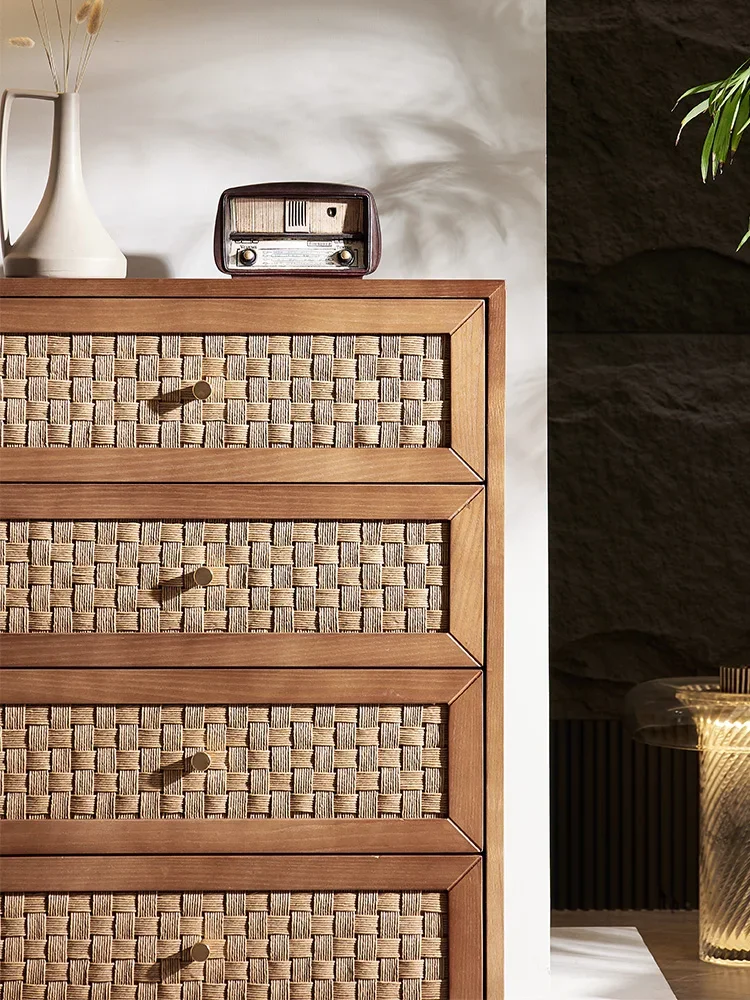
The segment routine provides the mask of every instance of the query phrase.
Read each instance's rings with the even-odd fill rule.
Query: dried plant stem
[[[61,69],[63,74],[64,90],[67,91],[67,54],[65,38],[61,13],[59,4],[59,0],[54,0],[55,9],[60,37],[61,49]]]
[[[60,76],[57,69],[57,65],[51,31],[49,25],[46,8],[46,0],[40,0],[42,14],[46,36],[46,42],[50,51],[50,56],[54,69],[54,74],[58,91],[61,89],[61,83]]]
[[[37,0],[31,0],[31,4],[34,15],[50,69],[55,87],[60,92],[60,83],[57,71],[47,23],[46,11],[44,7],[44,0],[41,0],[42,16],[41,18],[37,6]]]
[[[93,36],[88,36],[85,45],[84,56],[80,72],[80,77],[76,84],[76,92],[79,89],[86,71],[98,35]]]
[[[68,88],[69,74],[73,39],[72,36],[73,12],[73,0],[68,0],[68,5],[69,9],[68,14],[67,45],[65,53],[65,89],[67,93]]]
[[[54,0],[54,4],[59,33],[62,52],[62,57],[63,65],[64,67],[65,47],[65,39],[60,8],[59,4],[59,0]]]
[[[94,48],[101,32],[104,23],[109,12],[109,5],[103,9],[97,25],[94,34],[87,34],[87,42],[83,64],[80,72],[80,76],[77,80],[75,89],[78,91],[84,76]]]
[[[74,87],[74,92],[78,92],[82,81],[83,75],[84,58],[86,54],[91,41],[91,36],[86,35],[80,49]]]
[[[67,0],[67,25],[65,13],[65,0],[49,0],[53,8],[49,13],[46,7],[47,0],[29,0],[45,54],[54,86],[58,93],[78,92],[82,83],[88,64],[111,5],[109,0]],[[78,27],[84,23],[84,37],[78,42]],[[56,48],[59,32],[60,62],[58,67]],[[72,73],[74,60],[76,60],[75,74]]]

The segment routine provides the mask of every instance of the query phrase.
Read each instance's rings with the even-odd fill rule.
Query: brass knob
[[[350,265],[354,260],[354,254],[349,249],[343,249],[338,252],[338,262],[344,265]]]
[[[210,950],[208,946],[205,942],[201,941],[193,945],[190,950],[190,956],[192,961],[197,962],[204,962],[210,957]]]
[[[194,753],[190,759],[191,770],[203,772],[208,770],[211,764],[211,757],[206,751],[199,751]]]
[[[192,389],[192,393],[195,398],[199,400],[206,400],[211,396],[212,388],[208,382],[204,380],[200,380],[193,385]]]
[[[194,571],[193,577],[195,584],[202,587],[207,587],[213,580],[213,573],[209,567],[200,567]]]

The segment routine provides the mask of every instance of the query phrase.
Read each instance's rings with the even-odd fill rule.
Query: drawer
[[[1,674],[0,834],[4,853],[167,852],[316,850],[476,850],[482,839],[482,695],[480,674],[470,670],[397,671],[323,670],[219,670],[176,670],[70,671],[4,670]]]
[[[458,857],[320,858],[301,856],[289,858],[51,859],[43,872],[19,858],[6,863],[3,874],[2,911],[2,1000],[50,1000],[61,995],[73,1000],[164,998],[168,1000],[231,1000],[363,1000],[478,1000],[482,995],[482,893],[480,861]]]
[[[185,301],[103,299],[45,302],[41,316],[24,300],[9,300],[3,307],[4,337],[0,366],[3,384],[2,442],[8,479],[101,480],[329,480],[476,481],[484,471],[484,306],[479,300],[411,301],[325,300]],[[55,315],[54,333],[49,330],[49,315]]]
[[[19,487],[2,505],[25,518],[0,521],[0,566],[3,589],[0,625],[12,664],[48,665],[70,650],[70,665],[130,663],[182,663],[181,656],[205,656],[209,647],[193,645],[197,635],[206,639],[224,664],[228,643],[251,665],[263,665],[276,647],[285,663],[313,662],[314,645],[306,640],[326,639],[323,655],[345,665],[356,663],[367,646],[402,663],[407,639],[428,664],[462,665],[481,656],[483,584],[483,494],[472,487],[263,488],[218,487],[201,492],[174,487],[141,488],[134,496],[115,487]],[[37,640],[31,659],[17,660],[25,638]],[[124,659],[92,659],[118,650]],[[148,517],[153,509],[183,516]],[[51,632],[61,640],[53,645],[41,637]],[[146,647],[145,634],[158,641]]]

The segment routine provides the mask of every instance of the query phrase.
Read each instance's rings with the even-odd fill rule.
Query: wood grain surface
[[[45,858],[42,863],[37,857],[4,857],[0,871],[0,890],[6,892],[189,891],[380,890],[448,890],[479,860],[473,855],[339,855],[334,857],[305,854],[269,856],[263,855],[201,855],[62,856]]]
[[[75,483],[295,483],[477,483],[480,477],[450,448],[428,449],[321,448],[221,449],[25,448],[2,449],[0,465],[0,478],[6,483],[40,482]]]
[[[487,998],[502,997],[504,993],[504,902],[503,898],[504,836],[503,795],[505,750],[503,728],[504,704],[504,511],[505,445],[505,295],[502,287],[490,300],[488,306],[488,346],[487,489],[485,699],[486,769],[485,773],[486,833],[485,891],[486,895],[486,940],[492,943],[486,954]]]
[[[352,667],[458,667],[477,666],[476,661],[447,633],[374,634],[210,633],[113,634],[97,633],[58,634],[33,633],[0,635],[0,665],[14,667],[144,667],[148,666],[203,667],[209,671],[217,667],[299,667]]]
[[[485,555],[485,497],[482,491],[453,518],[450,531],[449,590],[450,620],[450,632],[478,662],[482,662],[484,653]]]
[[[12,705],[87,704],[115,705],[128,704],[246,704],[250,705],[299,703],[356,704],[363,703],[423,704],[426,697],[431,703],[451,705],[480,675],[477,670],[413,669],[316,669],[313,675],[306,669],[269,668],[265,669],[227,669],[216,666],[210,669],[61,669],[0,669],[0,704]]]
[[[149,820],[143,819],[71,820],[3,820],[0,824],[0,853],[3,857],[16,856],[93,855],[236,854],[246,852],[257,854],[337,854],[358,853],[397,854],[413,852],[463,854],[476,852],[477,848],[450,819],[393,820],[383,819],[291,819]]]
[[[450,519],[478,494],[480,487],[467,485],[432,486],[428,485],[251,485],[246,486],[217,484],[194,486],[183,484],[157,484],[142,486],[61,483],[53,489],[44,484],[24,483],[3,491],[0,497],[0,519],[57,519],[124,518],[128,520],[175,518],[213,519],[236,518],[308,519],[321,518]]]
[[[257,277],[249,280],[220,278],[214,279],[129,279],[125,281],[110,279],[5,279],[0,282],[0,298],[96,297],[167,298],[201,298],[217,296],[225,298],[260,298],[293,299],[310,297],[355,299],[382,298],[414,299],[457,298],[483,299],[491,297],[505,286],[501,280],[396,280],[370,279],[359,281],[337,278],[315,279],[296,278],[270,279]]]
[[[448,743],[449,761],[448,776],[449,816],[466,835],[481,849],[484,841],[484,734],[482,679],[480,675],[457,697],[450,707],[448,722]]]
[[[484,956],[485,938],[482,915],[482,865],[480,861],[458,879],[448,894],[448,935],[450,991],[450,1000],[480,1000],[484,995]],[[499,1000],[503,993],[491,995],[488,991],[487,997],[497,996]]]
[[[486,311],[483,303],[452,335],[450,346],[451,393],[451,445],[472,470],[482,477],[485,472],[485,414],[486,376],[485,367]]]
[[[282,309],[274,299],[186,298],[29,298],[11,297],[5,299],[0,310],[0,332],[23,333],[162,334],[169,333],[190,334],[294,334],[451,334],[481,304],[479,300],[451,299],[326,299],[306,298],[286,299]]]

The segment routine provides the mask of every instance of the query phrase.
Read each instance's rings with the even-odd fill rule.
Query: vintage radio
[[[360,277],[375,270],[380,260],[380,228],[373,195],[364,188],[337,184],[284,182],[244,186],[228,189],[221,195],[215,229],[215,260],[219,269],[233,276],[345,276]]]

